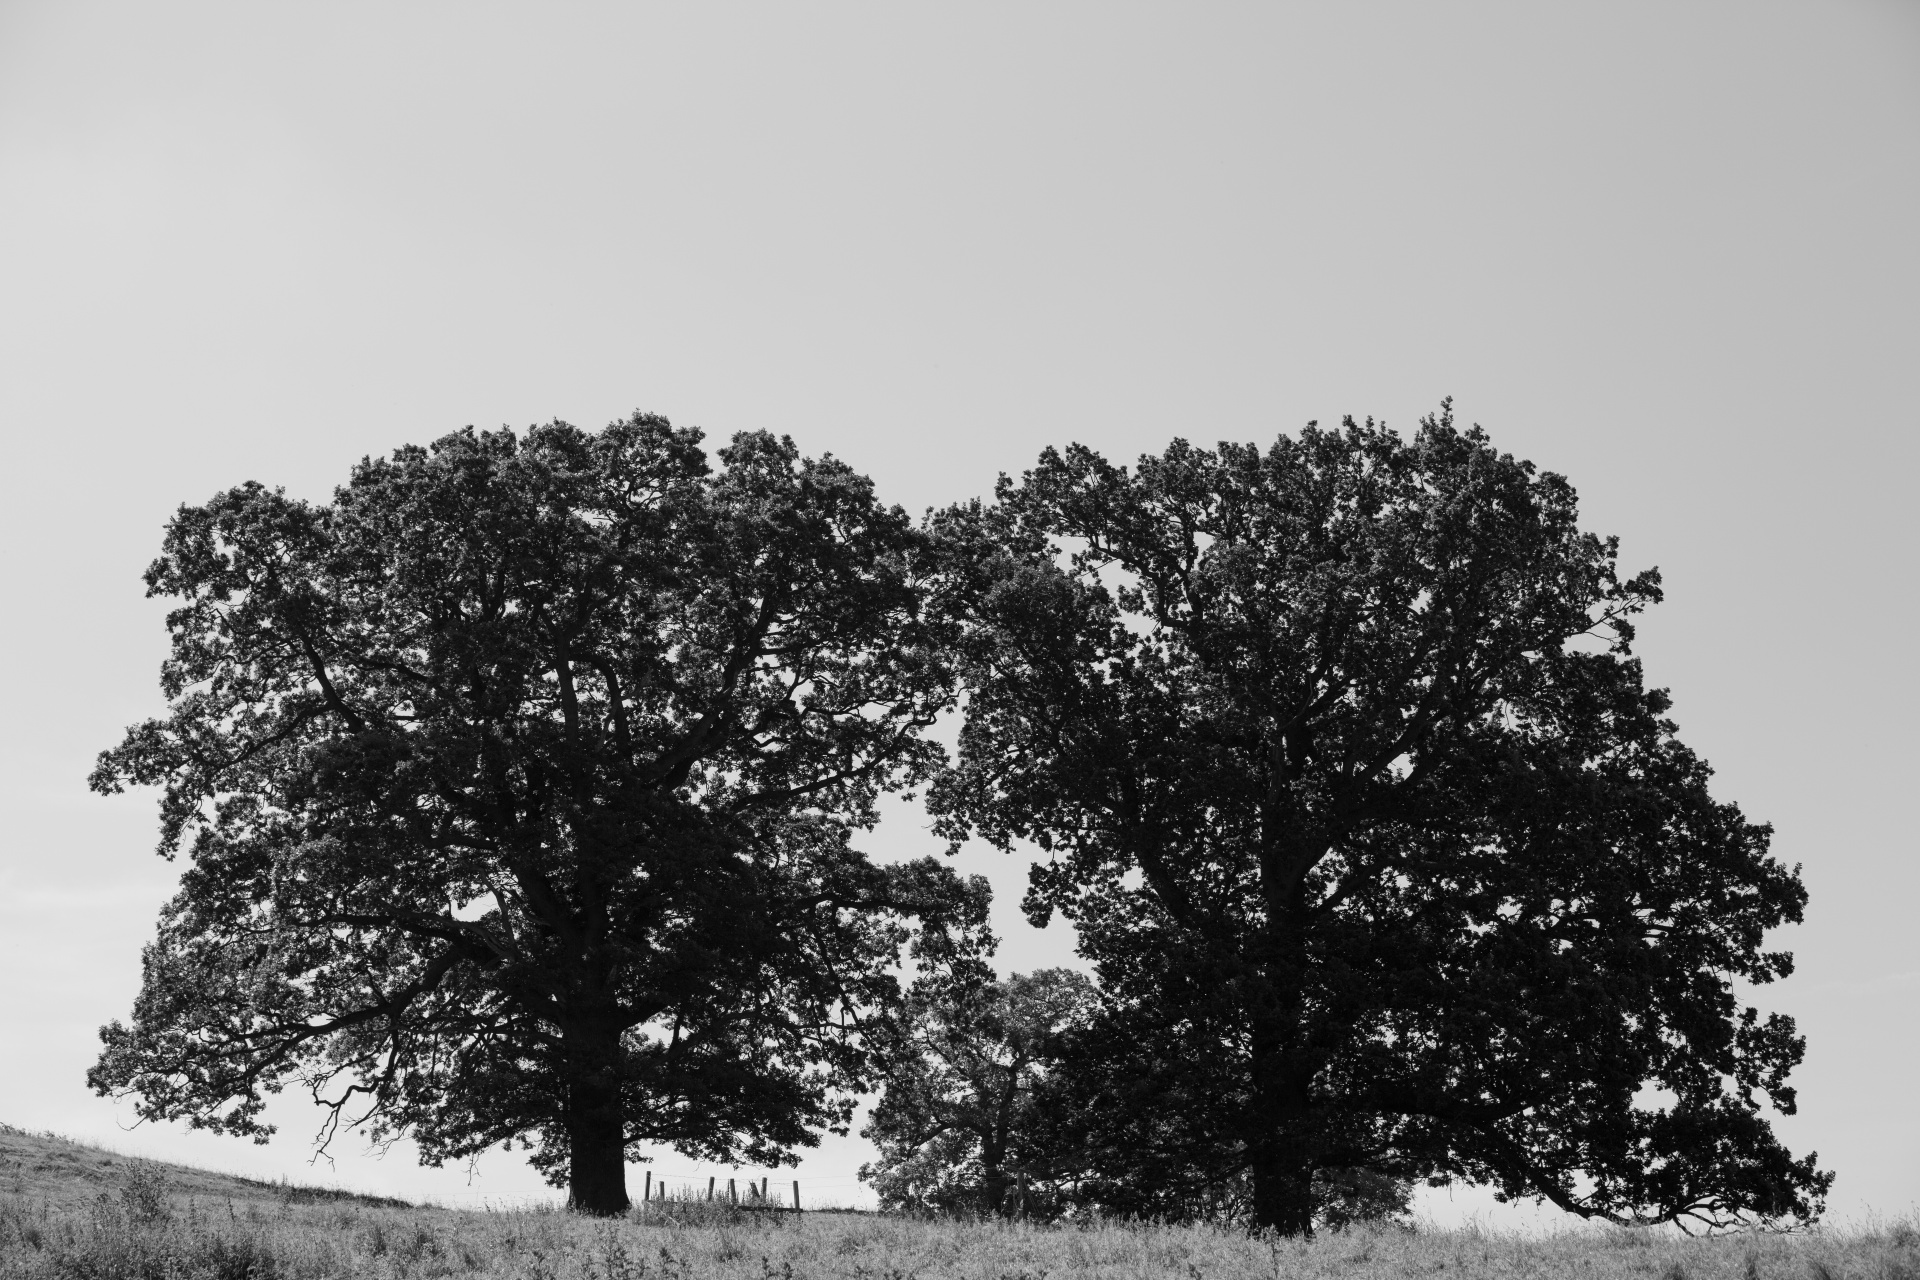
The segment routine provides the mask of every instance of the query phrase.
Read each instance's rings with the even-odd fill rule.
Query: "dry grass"
[[[949,1280],[1066,1280],[1083,1277],[1189,1280],[1317,1280],[1322,1277],[1574,1277],[1580,1280],[1750,1280],[1920,1280],[1920,1226],[1910,1221],[1845,1232],[1693,1240],[1648,1232],[1608,1231],[1525,1239],[1478,1232],[1357,1232],[1302,1242],[1256,1240],[1238,1232],[1123,1223],[1065,1227],[912,1221],[871,1215],[757,1213],[701,1204],[655,1205],[615,1223],[547,1211],[475,1212],[314,1198],[314,1193],[121,1159],[60,1161],[53,1146],[32,1150],[35,1166],[0,1163],[0,1277],[67,1277],[112,1280],[316,1280],[335,1277],[513,1277],[528,1280]],[[0,1141],[0,1161],[21,1148]],[[252,1190],[243,1196],[219,1190],[229,1184]]]
[[[343,1201],[397,1208],[411,1207],[401,1200],[361,1195],[334,1188],[286,1183],[271,1183],[179,1165],[161,1165],[47,1133],[32,1133],[0,1123],[0,1192],[17,1201],[23,1197],[62,1211],[90,1206],[103,1190],[117,1194],[130,1178],[150,1177],[163,1181],[169,1196],[214,1201]]]

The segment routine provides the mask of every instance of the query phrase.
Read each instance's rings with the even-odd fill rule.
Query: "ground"
[[[1920,1224],[1914,1220],[1797,1235],[1745,1235],[1696,1240],[1654,1231],[1599,1230],[1542,1237],[1502,1236],[1483,1232],[1391,1229],[1324,1235],[1310,1242],[1258,1239],[1239,1231],[1112,1222],[1060,1227],[904,1219],[879,1215],[753,1211],[698,1203],[652,1204],[615,1223],[548,1211],[481,1212],[438,1208],[135,1160],[101,1149],[0,1126],[0,1278],[83,1277],[109,1280],[312,1280],[471,1276],[541,1280],[1216,1280],[1384,1280],[1411,1277],[1697,1280],[1920,1280]]]

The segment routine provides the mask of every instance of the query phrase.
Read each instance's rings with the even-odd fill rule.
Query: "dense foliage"
[[[1246,1224],[1252,1221],[1252,1181],[1245,1170],[1206,1182],[1197,1198],[1189,1184],[1170,1195],[1142,1176],[1139,1162],[1113,1158],[1112,1137],[1135,1129],[1130,1088],[1150,1064],[1109,1039],[1116,1028],[1101,1016],[1099,991],[1084,974],[1062,968],[994,980],[979,965],[964,963],[932,970],[910,990],[890,1038],[881,1096],[862,1135],[875,1142],[880,1158],[860,1171],[887,1210],[1051,1221],[1064,1215]],[[1314,1224],[1337,1231],[1362,1223],[1406,1223],[1413,1195],[1410,1181],[1365,1168],[1319,1168],[1314,1173]],[[1195,1084],[1209,1080],[1204,1064],[1188,1063],[1176,1072]],[[1181,1124],[1184,1112],[1175,1110],[1165,1123]]]
[[[1075,1203],[1071,1190],[1084,1171],[1072,1147],[1062,1143],[1061,1068],[1071,1060],[1073,1041],[1093,1017],[1096,998],[1091,980],[1071,970],[1051,969],[995,981],[962,969],[939,968],[915,984],[897,1021],[882,1095],[863,1134],[875,1143],[880,1159],[861,1170],[886,1209],[1048,1218]]]
[[[1736,806],[1717,800],[1631,652],[1634,617],[1660,598],[1658,574],[1620,575],[1615,544],[1580,530],[1574,491],[1440,414],[1408,441],[1373,423],[1209,451],[1180,442],[1128,471],[1077,445],[918,531],[847,467],[764,435],[739,435],[711,468],[697,434],[642,415],[602,431],[463,432],[362,465],[324,505],[248,484],[175,516],[148,588],[173,599],[166,714],[103,755],[93,785],[162,787],[162,853],[192,856],[159,927],[130,1024],[105,1027],[94,1087],[136,1095],[141,1114],[260,1137],[267,1095],[298,1083],[343,1122],[414,1136],[431,1162],[517,1141],[589,1212],[625,1209],[624,1163],[636,1143],[664,1143],[708,1161],[770,1163],[848,1123],[855,1093],[884,1078],[869,1174],[888,1206],[1044,1216],[1075,1208],[1176,1220],[1235,1220],[1292,1234],[1404,1213],[1413,1182],[1463,1179],[1615,1222],[1731,1223],[1813,1217],[1832,1178],[1776,1141],[1765,1112],[1791,1113],[1802,1044],[1790,1019],[1742,1006],[1735,991],[1791,972],[1766,931],[1799,919],[1806,893]],[[943,835],[1037,846],[1027,913],[1071,920],[1100,984],[1058,969],[996,982],[984,965],[986,888],[930,861],[878,867],[852,846],[886,789],[923,785]],[[965,689],[957,761],[926,735]],[[894,974],[909,953],[924,964],[903,1001]]]
[[[1795,1107],[1787,1077],[1803,1052],[1791,1020],[1739,1006],[1734,983],[1765,983],[1790,972],[1790,957],[1763,948],[1766,930],[1801,918],[1799,877],[1768,855],[1768,831],[1709,794],[1707,765],[1684,746],[1630,651],[1633,617],[1660,597],[1657,574],[1619,575],[1614,542],[1582,532],[1568,482],[1503,454],[1443,413],[1408,441],[1373,423],[1209,451],[1180,442],[1130,472],[1077,445],[936,523],[949,555],[946,607],[967,622],[968,707],[957,765],[931,792],[947,833],[1038,845],[1028,912],[1072,920],[1106,1001],[1095,1059],[1072,1073],[1095,1169],[1145,1212],[1204,1213],[1247,1183],[1253,1222],[1289,1233],[1309,1231],[1331,1177],[1466,1179],[1616,1222],[1769,1220],[1815,1214],[1831,1177],[1779,1145],[1763,1112]]]
[[[921,536],[848,467],[765,435],[739,435],[711,471],[697,432],[641,415],[594,435],[557,423],[525,434],[463,432],[360,465],[326,505],[249,484],[178,512],[148,578],[150,594],[178,599],[162,683],[171,708],[103,755],[93,785],[164,787],[162,852],[192,851],[177,897],[164,909],[131,1023],[106,1027],[94,1087],[138,1095],[140,1114],[257,1136],[266,1094],[298,1081],[342,1119],[413,1135],[435,1163],[518,1139],[593,1212],[625,1208],[624,1159],[633,1142],[669,1143],[702,1159],[769,1163],[846,1119],[869,1070],[862,1026],[899,994],[890,974],[918,916],[923,950],[963,949],[984,918],[985,882],[966,884],[931,860],[879,869],[849,843],[884,789],[925,777],[941,753],[921,735],[951,696],[945,644],[922,617]]]

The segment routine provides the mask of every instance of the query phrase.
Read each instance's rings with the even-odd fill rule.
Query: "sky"
[[[347,1138],[311,1164],[312,1113],[288,1100],[268,1146],[146,1125],[84,1085],[100,1024],[128,1016],[143,946],[179,869],[156,858],[153,795],[95,798],[84,785],[94,755],[161,706],[162,609],[139,582],[170,512],[249,478],[322,500],[360,458],[463,427],[564,420],[592,428],[641,408],[710,433],[767,428],[848,460],[909,511],[985,494],[1047,445],[1079,440],[1122,462],[1174,439],[1259,441],[1352,413],[1408,430],[1447,395],[1503,449],[1573,480],[1588,528],[1618,536],[1626,567],[1660,566],[1668,591],[1635,646],[1724,797],[1766,822],[1812,893],[1805,923],[1772,939],[1798,956],[1797,975],[1756,998],[1797,1018],[1810,1043],[1785,1141],[1837,1171],[1835,1215],[1902,1214],[1920,1203],[1920,859],[1915,858],[1914,475],[1920,449],[1920,7],[1909,0],[1531,3],[564,4],[0,2],[0,602],[0,1121],[213,1167],[470,1204],[546,1194],[511,1155],[437,1172]],[[959,863],[995,879],[1004,969],[1071,962],[1071,938],[1023,924],[1019,857],[969,849]],[[798,1169],[807,1200],[859,1201],[863,1141],[829,1140]],[[935,850],[923,820],[897,806],[866,846],[887,859]],[[1523,1220],[1464,1189],[1422,1202],[1437,1219]],[[700,1177],[714,1171],[667,1151],[648,1169]]]

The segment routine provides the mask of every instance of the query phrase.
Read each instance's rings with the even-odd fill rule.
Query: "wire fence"
[[[730,1171],[725,1173],[661,1170],[644,1167],[628,1172],[628,1191],[635,1205],[708,1203],[750,1210],[805,1211],[865,1209],[873,1208],[876,1199],[866,1183],[853,1174],[841,1174],[796,1178],[769,1171]],[[567,1202],[564,1193],[513,1195],[476,1189],[437,1191],[429,1200],[452,1207],[504,1212],[560,1208]]]
[[[860,1202],[872,1200],[866,1184],[853,1175],[832,1175],[800,1179],[756,1171],[748,1175],[711,1173],[707,1174],[645,1169],[640,1171],[640,1187],[629,1187],[637,1203],[713,1203],[745,1208],[796,1211],[815,1209],[862,1207]]]

